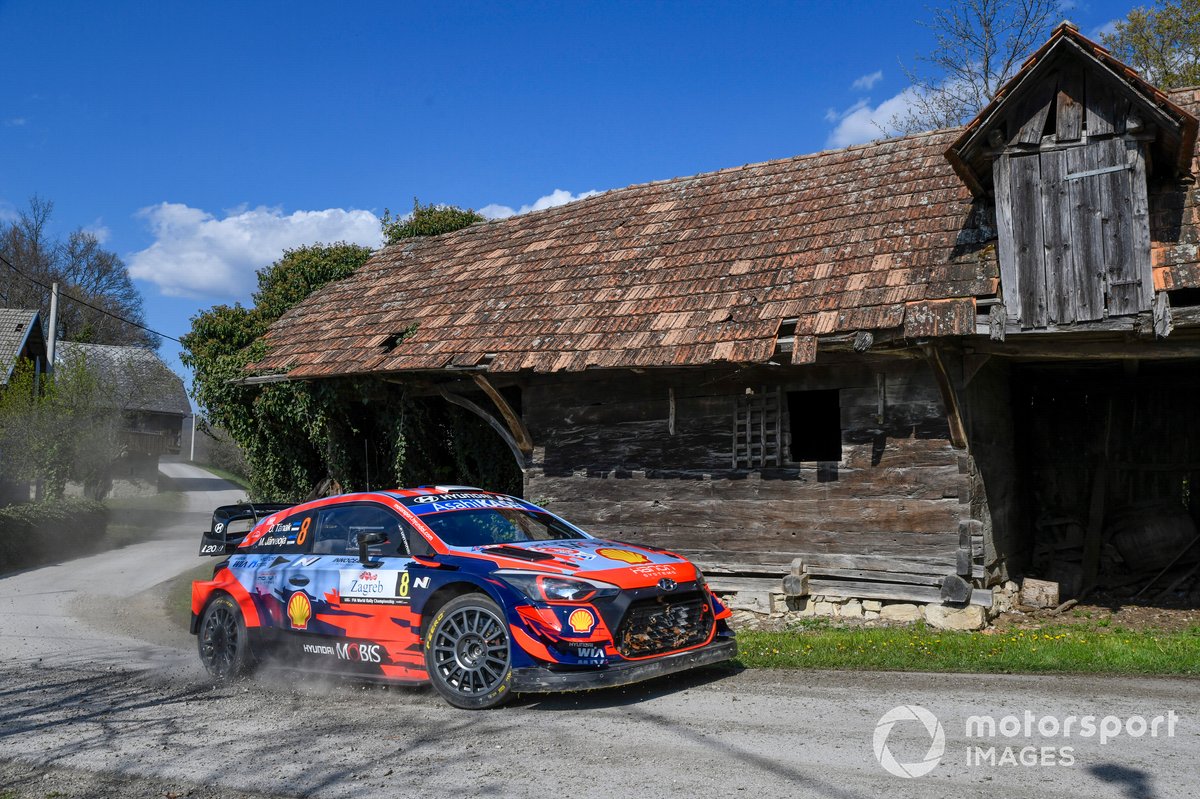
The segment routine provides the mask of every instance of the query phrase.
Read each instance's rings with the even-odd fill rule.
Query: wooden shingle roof
[[[0,387],[7,384],[18,361],[32,338],[36,338],[38,346],[45,348],[41,343],[41,331],[39,321],[39,312],[35,310],[8,308],[0,308]]]
[[[975,297],[994,295],[998,285],[993,212],[986,198],[975,200],[943,155],[963,129],[952,129],[620,189],[563,206],[382,248],[353,276],[320,289],[277,321],[266,334],[270,354],[253,368],[299,378],[485,366],[492,372],[544,371],[702,365],[717,362],[760,363],[772,358],[783,323],[796,324],[792,362],[813,361],[818,335],[886,330],[912,338],[972,334],[976,331]],[[1152,220],[1157,282],[1162,286],[1200,285],[1195,192],[1171,188],[1158,195],[1158,221]],[[1199,95],[1192,89],[1171,93],[1174,101],[1194,112]]]

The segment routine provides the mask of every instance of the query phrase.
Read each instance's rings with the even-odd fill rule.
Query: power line
[[[138,328],[163,338],[182,344],[181,340],[173,336],[160,332],[134,321],[125,318],[72,296],[60,289],[59,294],[66,299],[124,323]],[[24,273],[0,254],[0,260],[20,276],[45,289],[53,291],[52,287],[31,276]]]

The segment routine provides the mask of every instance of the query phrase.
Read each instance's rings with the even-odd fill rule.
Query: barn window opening
[[[824,390],[790,391],[786,396],[790,435],[790,460],[794,462],[817,461],[841,461],[842,436],[839,389]]]
[[[1181,307],[1196,306],[1200,305],[1200,288],[1184,288],[1168,291],[1167,294],[1170,302],[1170,306],[1176,308]]]

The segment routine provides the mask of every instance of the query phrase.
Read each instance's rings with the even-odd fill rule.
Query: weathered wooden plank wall
[[[525,495],[598,534],[691,552],[705,551],[736,562],[770,564],[785,568],[792,558],[809,553],[881,554],[932,559],[953,573],[959,521],[969,515],[969,482],[960,452],[952,447],[937,387],[923,361],[857,356],[843,362],[797,367],[635,374],[631,372],[532,378],[524,385],[524,416],[535,444],[534,467],[526,474]],[[731,469],[732,419],[737,398],[748,388],[794,390],[839,389],[843,446],[841,462],[795,464],[756,470]],[[675,399],[674,436],[669,432],[671,393]]]

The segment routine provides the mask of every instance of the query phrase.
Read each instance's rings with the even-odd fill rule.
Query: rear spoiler
[[[257,525],[260,520],[277,512],[291,508],[295,504],[271,503],[238,503],[240,504],[218,507],[213,513],[210,530],[203,534],[199,552],[200,556],[221,556],[233,553],[251,530]]]

